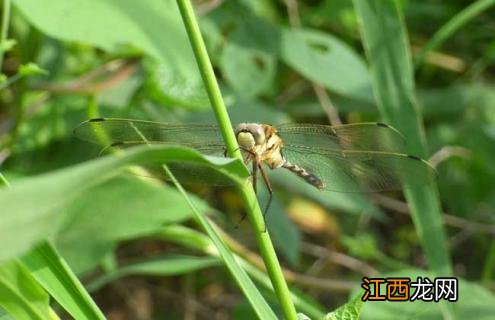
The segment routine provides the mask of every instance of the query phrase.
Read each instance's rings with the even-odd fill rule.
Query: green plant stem
[[[97,96],[93,94],[94,95],[88,95],[87,108],[86,108],[88,119],[100,117],[99,116],[99,106],[97,98]]]
[[[2,186],[2,185],[7,187],[8,189],[10,186],[10,185],[8,181],[0,171],[0,186]]]
[[[458,30],[464,25],[491,6],[495,4],[495,0],[478,0],[465,8],[453,17],[436,32],[424,46],[415,59],[415,66],[417,67],[421,65],[428,53],[438,48]]]
[[[188,0],[177,0],[177,1],[190,42],[213,109],[228,151],[230,156],[242,159],[242,155],[239,149],[221,93],[197,22],[191,2]],[[260,251],[270,278],[286,319],[297,319],[296,311],[290,296],[290,292],[287,284],[285,280],[270,237],[268,231],[264,232],[265,228],[263,216],[253,189],[251,183],[248,182],[239,188],[250,220],[255,228],[255,233]]]
[[[10,13],[11,1],[9,0],[3,0],[2,17],[2,22],[0,28],[0,72],[3,63],[4,49],[1,49],[4,44],[5,40],[7,39],[8,29],[10,21]]]
[[[167,175],[186,201],[191,209],[198,224],[204,229],[222,257],[226,267],[234,274],[234,278],[253,306],[254,310],[261,319],[275,319],[276,317],[274,313],[260,295],[258,296],[251,294],[246,294],[254,289],[247,288],[246,284],[252,281],[242,281],[241,278],[247,276],[243,270],[239,267],[232,254],[227,254],[230,252],[219,248],[227,248],[226,244],[214,230],[207,220],[198,210],[186,192],[166,165],[161,165]]]
[[[227,148],[228,153],[231,157],[242,158],[242,155],[238,147],[232,126],[230,124],[230,120],[223,100],[222,95],[215,76],[213,68],[209,59],[207,51],[191,4],[189,0],[177,0],[182,17],[199,69],[201,75],[214,112]]]

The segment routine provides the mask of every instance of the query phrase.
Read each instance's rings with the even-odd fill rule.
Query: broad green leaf
[[[28,270],[16,259],[11,261],[0,264],[0,306],[16,319],[38,319],[42,320],[51,319],[56,319],[51,310],[49,304],[49,297],[32,276]]]
[[[169,85],[174,80],[174,86],[167,91],[178,101],[188,101],[190,95],[202,95],[204,91],[196,64],[176,4],[174,0],[74,0],[70,1],[60,0],[43,1],[33,0],[13,0],[16,7],[29,22],[44,33],[58,40],[86,43],[110,52],[119,50],[123,45],[129,45],[140,49],[148,55],[160,61],[161,79],[167,80]]]
[[[60,229],[55,242],[57,247],[76,273],[85,272],[98,265],[105,256],[111,252],[118,241],[128,240],[146,235],[154,232],[164,224],[173,223],[179,223],[191,217],[191,210],[184,202],[180,194],[174,189],[151,179],[139,179],[129,173],[112,179],[82,192],[63,212],[70,218]],[[199,199],[195,199],[195,203],[202,212],[210,210],[206,204]]]
[[[233,42],[228,42],[223,51],[220,63],[227,83],[231,86],[234,92],[242,98],[247,99],[258,95],[267,89],[273,80],[275,75],[276,67],[276,60],[274,56],[263,51],[247,48],[239,45]]]
[[[237,95],[246,100],[266,92],[271,86],[276,74],[276,55],[280,50],[280,34],[279,30],[264,20],[252,15],[248,14],[230,35],[221,55],[220,60],[220,64],[226,81]]]
[[[312,81],[322,85],[338,94],[367,102],[373,101],[370,76],[363,60],[350,48],[338,39],[326,33],[320,31],[308,29],[285,29],[282,34],[281,54],[282,58],[287,64],[307,78]]]
[[[51,245],[45,242],[35,248],[21,259],[29,269],[30,273],[56,301],[75,319],[106,319],[102,313],[86,291],[83,286],[59,254],[55,251]]]
[[[220,265],[219,259],[215,257],[202,257],[182,255],[169,255],[167,256],[157,257],[150,260],[141,261],[120,267],[98,278],[88,285],[89,291],[97,290],[103,286],[117,279],[131,275],[167,276],[180,275],[193,272],[199,270]]]
[[[206,91],[203,88],[202,82],[195,76],[188,78],[182,76],[174,72],[172,68],[166,63],[149,59],[146,59],[144,63],[144,69],[146,73],[145,87],[149,98],[161,104],[171,107],[180,107],[192,109],[192,110],[209,108],[209,102]]]
[[[144,0],[140,1],[126,0],[75,0],[71,1],[57,0],[42,2],[35,0],[13,0],[14,5],[30,23],[48,35],[59,40],[81,42],[94,45],[108,51],[114,51],[125,44],[137,47],[154,57],[160,59],[184,73],[190,75],[197,73],[197,69],[180,17],[175,1],[171,0]]]
[[[237,45],[242,47],[265,52],[271,54],[280,54],[281,36],[281,32],[279,28],[271,24],[267,21],[257,16],[249,14],[242,19],[241,23],[232,33],[229,38],[229,42],[235,43]],[[244,11],[242,15],[245,15]]]
[[[355,320],[359,319],[363,305],[363,303],[360,296],[358,296],[353,299],[347,303],[340,307],[334,311],[326,315],[325,320]]]
[[[169,147],[143,146],[115,156],[109,156],[50,173],[23,180],[15,184],[8,190],[4,189],[0,190],[0,203],[2,203],[2,223],[0,227],[0,241],[4,248],[0,253],[0,259],[4,260],[22,253],[26,251],[39,241],[56,235],[64,219],[69,218],[62,214],[61,209],[73,200],[85,190],[116,175],[126,166],[132,164],[141,164],[162,163],[170,161],[189,162],[216,168],[225,175],[241,183],[250,173],[241,161],[227,158],[218,158],[204,156],[190,149],[175,147]]]
[[[415,96],[415,90],[408,41],[404,24],[398,1],[364,0],[354,0],[360,23],[363,41],[371,67],[372,83],[378,107],[384,119],[403,133],[408,142],[410,153],[425,157],[427,148],[418,107]],[[451,269],[438,196],[437,186],[432,183],[428,185],[417,187],[406,186],[405,193],[412,212],[412,217],[417,231],[422,243],[430,268],[439,274],[447,276],[451,273]]]

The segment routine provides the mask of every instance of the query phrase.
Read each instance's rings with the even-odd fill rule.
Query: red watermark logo
[[[411,281],[411,279],[406,277],[402,278],[371,278],[363,277],[361,286],[365,291],[361,299],[363,302],[368,301],[432,301],[436,302],[443,300],[454,302],[458,300],[458,278],[438,277],[432,281],[427,277],[417,277],[416,281]],[[386,294],[381,294],[380,288],[386,287]]]

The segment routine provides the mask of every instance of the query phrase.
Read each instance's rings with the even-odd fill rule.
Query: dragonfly
[[[347,124],[335,126],[312,124],[283,124],[274,126],[260,123],[240,123],[235,128],[235,135],[246,165],[250,165],[254,191],[257,192],[257,181],[259,173],[270,195],[263,214],[265,215],[272,201],[273,189],[265,167],[271,170],[288,170],[316,189],[340,192],[375,192],[400,190],[405,182],[411,185],[423,185],[434,179],[436,171],[427,161],[406,152],[406,142],[402,134],[396,129],[386,124],[377,122]],[[103,140],[106,147],[123,147],[144,144],[180,145],[192,148],[209,155],[226,155],[225,146],[218,126],[206,124],[173,124],[150,121],[114,118],[93,118],[82,123],[74,129],[75,136],[83,140],[101,144]]]

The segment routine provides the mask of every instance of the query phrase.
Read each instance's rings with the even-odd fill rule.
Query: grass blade
[[[426,153],[426,144],[420,116],[416,102],[412,68],[403,16],[399,9],[398,1],[368,0],[353,0],[360,23],[362,37],[371,68],[373,89],[379,110],[386,121],[401,129],[409,143],[410,152],[424,157]],[[443,276],[447,276],[452,273],[448,252],[447,244],[441,216],[437,187],[433,183],[420,187],[406,187],[405,194],[412,211],[412,217],[423,246],[429,266],[436,273]]]
[[[168,255],[165,256],[141,261],[126,265],[111,271],[91,282],[87,287],[89,291],[97,290],[107,284],[120,278],[132,275],[171,276],[184,274],[210,267],[221,265],[219,259],[212,257],[203,257],[184,255]]]
[[[39,285],[26,268],[19,260],[14,260],[0,264],[0,306],[16,319],[58,319],[57,315],[49,308],[49,296]]]
[[[105,317],[83,286],[62,258],[49,243],[44,242],[21,259],[30,270],[31,274],[64,309],[72,316],[76,319],[105,319]]]

